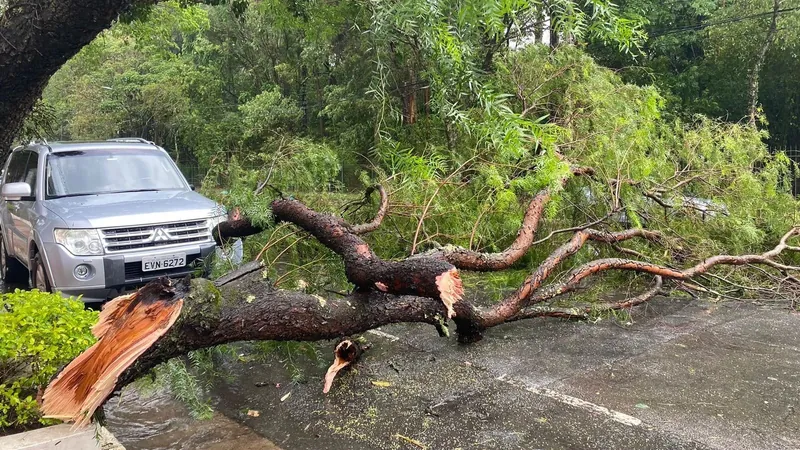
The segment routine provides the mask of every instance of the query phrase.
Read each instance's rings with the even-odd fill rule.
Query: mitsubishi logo
[[[161,228],[157,228],[154,235],[154,239],[152,239],[156,242],[163,241],[171,240],[170,239],[169,235],[165,232],[165,230]]]

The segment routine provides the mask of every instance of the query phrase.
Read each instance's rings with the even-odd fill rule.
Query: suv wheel
[[[38,252],[34,257],[31,264],[32,268],[31,275],[32,287],[42,292],[51,292],[51,287],[48,275],[41,256]]]
[[[27,280],[27,271],[17,259],[8,255],[2,235],[0,233],[0,275],[3,281],[11,283],[23,282]]]

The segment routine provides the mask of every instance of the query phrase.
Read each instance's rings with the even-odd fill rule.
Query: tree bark
[[[349,281],[362,289],[373,289],[394,294],[416,295],[442,300],[448,310],[448,317],[455,315],[452,305],[461,299],[463,291],[458,271],[452,264],[437,258],[411,258],[400,261],[391,261],[383,260],[373,253],[369,246],[359,235],[354,232],[351,225],[336,217],[315,212],[297,200],[280,199],[272,203],[272,211],[276,220],[294,223],[310,233],[320,242],[342,257],[345,265],[345,273]]]
[[[0,109],[0,160],[4,161],[17,134],[21,128],[27,115],[41,95],[50,77],[67,61],[105,29],[123,12],[135,5],[150,5],[156,0],[12,0],[0,18]]]
[[[760,72],[769,49],[773,42],[777,33],[777,20],[782,0],[774,0],[770,25],[764,42],[758,54],[749,78],[749,106],[748,110],[749,114],[749,124],[756,127],[756,122],[758,97]]]

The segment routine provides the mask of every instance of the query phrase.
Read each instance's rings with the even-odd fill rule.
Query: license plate
[[[166,270],[183,267],[186,265],[186,254],[171,254],[173,255],[168,255],[148,257],[142,258],[142,270],[146,272],[162,270]]]

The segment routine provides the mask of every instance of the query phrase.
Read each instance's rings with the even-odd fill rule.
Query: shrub
[[[90,329],[97,320],[97,312],[85,310],[81,300],[63,298],[58,294],[41,293],[37,290],[25,291],[18,290],[0,296],[0,429],[29,427],[50,423],[40,416],[36,400],[38,391],[44,388],[61,367],[70,361],[95,341]]]

